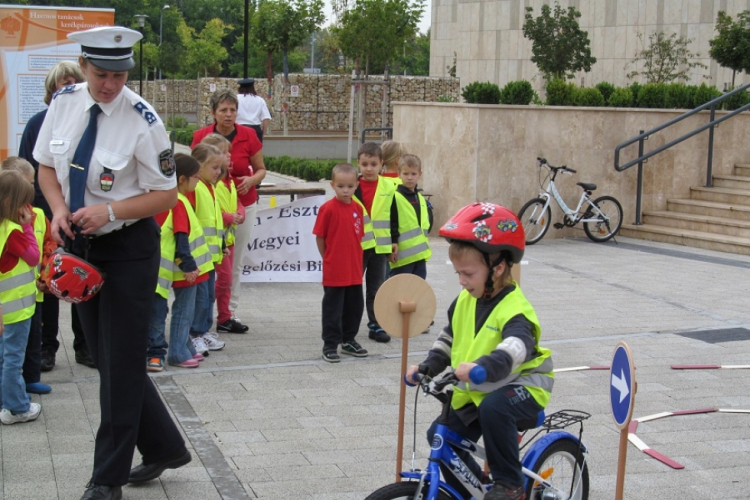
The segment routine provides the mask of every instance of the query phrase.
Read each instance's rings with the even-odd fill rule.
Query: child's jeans
[[[215,291],[217,310],[217,325],[225,322],[232,318],[229,306],[231,296],[232,282],[234,244],[227,247],[229,251],[229,255],[225,255],[221,263],[215,266],[216,278]]]
[[[206,281],[201,282],[197,286],[195,302],[194,316],[190,330],[190,335],[195,337],[200,336],[209,331],[213,322],[213,309],[215,298],[215,284],[216,274],[214,269],[208,273],[209,277]]]
[[[380,287],[388,277],[387,271],[388,267],[388,254],[378,254],[373,247],[372,249],[368,249],[363,252],[363,268],[365,285],[366,289],[365,294],[365,303],[368,319],[368,325],[377,324],[374,311],[374,305],[375,297]]]
[[[157,357],[163,360],[165,357],[169,346],[165,334],[166,318],[168,311],[168,300],[163,298],[160,294],[155,294],[152,304],[151,313],[151,318],[149,324],[149,334],[147,354],[147,358]]]
[[[40,382],[41,376],[41,360],[42,338],[42,316],[43,302],[36,302],[35,312],[31,319],[30,330],[25,352],[25,357],[22,368],[22,376],[26,384],[36,383]]]
[[[28,319],[14,323],[4,325],[4,332],[0,337],[0,404],[2,408],[10,411],[14,414],[24,413],[29,410],[30,402],[22,375],[22,367],[32,319]]]
[[[170,326],[170,342],[167,362],[173,364],[180,363],[192,358],[195,353],[192,341],[189,336],[191,325],[194,320],[194,308],[196,304],[196,294],[198,289],[204,282],[192,286],[172,288],[176,298],[172,305],[172,312]]]
[[[426,276],[427,272],[426,267],[426,260],[420,260],[415,262],[391,269],[390,274],[391,277],[400,274],[413,274],[422,278],[426,280]]]

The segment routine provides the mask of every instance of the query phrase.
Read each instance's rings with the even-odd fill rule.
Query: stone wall
[[[267,98],[267,103],[272,115],[271,130],[283,130],[283,112],[286,104],[288,129],[294,131],[345,131],[348,127],[351,92],[351,75],[323,75],[289,74],[289,84],[299,86],[298,97],[292,97],[289,86],[284,87],[282,74],[274,77],[272,97],[267,96],[267,80],[257,78],[255,86],[259,95]],[[459,82],[457,78],[443,77],[439,78],[403,76],[391,76],[387,83],[382,75],[369,77],[376,83],[367,85],[366,98],[366,127],[380,127],[382,123],[381,113],[384,90],[386,106],[386,126],[392,126],[393,102],[437,102],[441,96],[459,101]],[[182,115],[202,126],[211,123],[210,98],[214,91],[226,88],[237,89],[236,78],[202,78],[197,80],[167,80],[144,82],[144,98],[150,102],[162,116],[177,114]],[[128,86],[138,93],[139,81],[129,81]],[[358,94],[364,85],[360,85],[355,94],[355,125]]]
[[[575,206],[582,192],[575,182],[589,182],[597,185],[594,196],[611,195],[621,202],[624,212],[624,223],[633,223],[635,218],[637,166],[618,173],[614,168],[614,150],[617,145],[639,134],[639,130],[648,130],[679,116],[683,111],[606,108],[586,108],[452,104],[395,103],[394,112],[394,137],[422,159],[424,172],[422,187],[433,196],[431,200],[435,208],[435,225],[439,227],[462,206],[478,201],[490,201],[504,205],[516,212],[540,191],[540,171],[535,158],[544,156],[553,165],[565,164],[578,171],[574,176],[558,176],[556,184],[567,204]],[[668,198],[689,198],[690,187],[705,185],[708,132],[703,132],[651,158],[644,166],[643,210],[665,210]],[[713,167],[713,175],[731,175],[735,163],[750,163],[750,113],[743,113],[723,122],[715,129]],[[645,152],[650,151],[705,124],[709,119],[708,111],[694,115],[673,126],[651,136],[645,144]],[[544,238],[582,235],[582,228],[551,230]],[[637,157],[638,143],[621,151],[620,162],[624,164]],[[553,222],[562,221],[562,212],[553,204]]]

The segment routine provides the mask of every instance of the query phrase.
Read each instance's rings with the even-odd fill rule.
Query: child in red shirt
[[[352,202],[352,197],[358,184],[356,171],[350,164],[342,163],[333,167],[331,184],[337,196],[323,204],[320,208],[313,231],[319,251],[323,259],[323,277],[324,295],[322,305],[322,338],[324,343],[322,356],[325,361],[333,363],[339,362],[338,345],[342,345],[341,353],[362,358],[369,354],[355,340],[363,314],[364,304],[362,289],[362,265],[363,253],[361,242],[364,231],[364,219],[361,205]]]

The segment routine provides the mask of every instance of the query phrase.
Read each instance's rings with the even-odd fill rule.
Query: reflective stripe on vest
[[[398,251],[396,263],[389,263],[391,268],[399,267],[422,260],[429,260],[431,253],[427,236],[429,228],[429,217],[426,202],[421,194],[417,194],[420,205],[420,220],[418,221],[415,210],[407,198],[397,191],[394,197],[398,211],[399,225]]]
[[[195,213],[202,227],[213,262],[217,264],[221,262],[223,258],[223,254],[221,250],[223,237],[223,224],[220,207],[206,184],[201,180],[197,185],[195,191],[196,206]]]
[[[356,196],[352,198],[362,206],[364,215],[364,232],[362,240],[362,245],[363,251],[375,247],[376,253],[383,254],[391,254],[390,213],[392,201],[396,186],[386,178],[378,176],[378,184],[376,188],[371,209],[372,213],[368,213],[363,204]]]
[[[44,246],[44,238],[47,227],[46,217],[42,209],[34,207],[32,210],[35,214],[33,225],[35,237],[39,248],[39,263],[36,267],[35,279],[39,279],[41,274],[41,267],[43,258]],[[36,302],[43,302],[44,293],[37,289],[36,298]]]
[[[6,273],[0,273],[0,304],[2,304],[2,316],[4,324],[13,324],[31,318],[34,313],[36,305],[36,266],[30,266],[20,257],[15,267]],[[6,219],[0,225],[0,255],[5,248],[8,238],[13,231],[20,231],[23,235],[23,230],[21,226]]]
[[[170,210],[167,217],[161,225],[160,250],[161,255],[156,288],[156,293],[165,299],[169,299],[169,290],[172,285],[174,271],[173,271],[176,248],[176,242],[174,234],[173,219],[173,211]]]
[[[213,259],[208,247],[206,238],[201,224],[188,199],[182,194],[178,192],[178,198],[183,204],[185,208],[190,226],[190,232],[188,237],[190,252],[199,270],[199,277],[214,269]],[[181,281],[185,280],[184,274],[175,263],[174,275],[173,277],[174,281]]]
[[[474,403],[477,407],[488,393],[507,385],[521,385],[525,387],[540,406],[544,407],[548,404],[554,381],[553,367],[550,350],[539,346],[541,329],[535,312],[524,296],[519,285],[497,304],[478,333],[475,335],[476,316],[475,318],[477,300],[464,290],[457,299],[451,323],[453,334],[453,342],[451,350],[451,364],[454,369],[462,362],[473,362],[496,349],[503,340],[502,332],[507,321],[521,313],[532,323],[537,356],[519,366],[503,380],[479,385],[462,383],[454,389],[452,404],[454,409],[458,409],[469,403]]]

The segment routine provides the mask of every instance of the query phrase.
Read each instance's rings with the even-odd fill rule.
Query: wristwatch
[[[114,212],[110,204],[111,203],[106,203],[107,208],[108,212],[108,216],[109,222],[114,222],[116,219]]]

